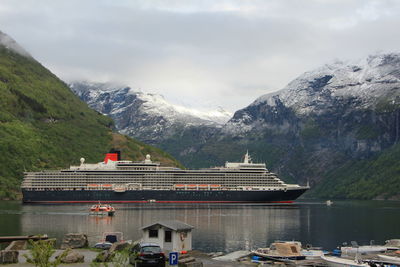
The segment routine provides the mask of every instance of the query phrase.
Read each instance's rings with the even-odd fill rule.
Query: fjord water
[[[346,241],[354,240],[361,244],[366,244],[373,239],[377,244],[393,238],[400,238],[400,202],[378,201],[335,201],[332,206],[328,206],[322,201],[300,201],[290,205],[240,204],[178,204],[160,204],[156,203],[136,204],[118,204],[114,205],[117,209],[115,217],[88,215],[89,204],[59,205],[24,205],[19,202],[3,201],[0,205],[0,236],[9,235],[22,235],[47,234],[51,237],[56,237],[59,243],[65,233],[87,233],[91,245],[100,240],[103,232],[110,231],[122,231],[126,239],[136,240],[141,238],[141,232],[140,227],[157,221],[178,219],[194,226],[193,235],[193,248],[207,252],[216,251],[223,251],[228,252],[259,247],[264,247],[276,240],[297,240],[305,244],[310,244],[328,249],[332,249]]]

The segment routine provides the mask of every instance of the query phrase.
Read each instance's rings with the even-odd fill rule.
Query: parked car
[[[148,243],[140,242],[133,246],[131,250],[130,257],[130,263],[137,267],[165,267],[166,263],[166,258],[161,248],[158,244],[152,243]]]

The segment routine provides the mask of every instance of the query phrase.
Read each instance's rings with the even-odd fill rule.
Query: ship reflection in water
[[[140,227],[159,220],[178,219],[194,226],[193,237],[193,248],[205,251],[232,251],[265,245],[266,240],[285,239],[291,239],[299,236],[300,222],[300,208],[295,205],[196,205],[183,204],[179,205],[150,203],[148,204],[134,204],[114,205],[117,211],[115,217],[103,216],[88,216],[86,205],[24,205],[21,221],[23,233],[46,233],[61,240],[65,233],[74,233],[79,232],[88,234],[89,243],[95,243],[100,239],[103,232],[110,231],[122,231],[126,239],[136,240],[141,238]]]

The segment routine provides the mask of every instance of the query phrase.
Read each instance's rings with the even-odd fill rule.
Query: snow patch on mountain
[[[118,127],[122,131],[129,132],[127,124],[123,126],[118,124],[118,120],[121,116],[128,117],[132,117],[132,113],[136,114],[135,122],[139,120],[140,115],[148,121],[152,118],[156,118],[158,123],[162,122],[164,126],[157,127],[157,129],[161,127],[170,127],[174,124],[180,124],[186,126],[206,125],[211,126],[220,127],[224,124],[234,115],[220,107],[214,110],[206,111],[202,111],[182,106],[169,103],[162,95],[142,92],[142,91],[133,89],[129,87],[116,84],[107,83],[74,82],[70,84],[71,90],[92,107],[105,115],[109,115],[115,119]],[[155,127],[155,125],[147,125],[150,127]],[[130,118],[131,122],[134,119]]]
[[[276,100],[279,99],[285,106],[293,108],[299,115],[306,115],[312,113],[319,113],[323,112],[331,107],[334,99],[353,98],[358,101],[357,108],[374,108],[382,97],[388,96],[388,91],[400,86],[400,54],[396,53],[390,53],[386,54],[378,54],[372,55],[365,59],[354,62],[345,62],[339,61],[325,65],[313,71],[306,72],[302,75],[291,82],[283,89],[274,93],[270,93],[262,96],[250,105],[258,105],[262,103],[271,106],[275,105]]]
[[[169,103],[162,95],[139,92],[135,92],[140,99],[144,101],[143,107],[149,114],[160,115],[164,116],[169,119],[174,120],[181,120],[187,123],[198,124],[224,124],[231,118],[233,114],[219,107],[218,109],[214,110],[206,111],[202,111],[182,106]]]

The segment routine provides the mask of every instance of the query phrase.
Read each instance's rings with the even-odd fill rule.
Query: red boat
[[[91,206],[90,210],[90,214],[93,215],[104,215],[113,216],[115,212],[115,208],[108,204],[103,204],[99,203],[92,206]]]

